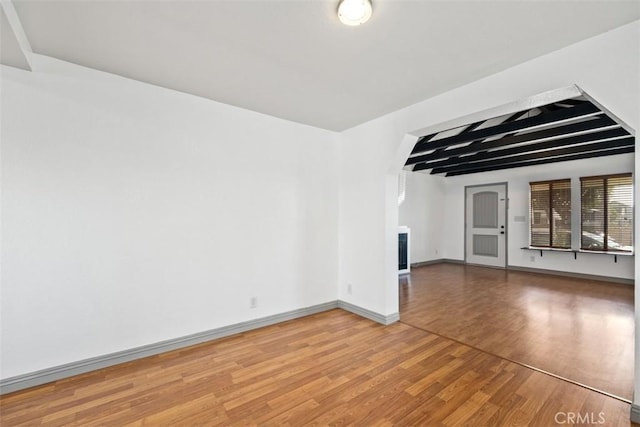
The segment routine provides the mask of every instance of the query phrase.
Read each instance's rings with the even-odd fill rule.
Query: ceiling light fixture
[[[341,0],[338,7],[338,16],[341,22],[346,25],[353,26],[361,25],[369,20],[372,14],[372,7],[371,0]]]

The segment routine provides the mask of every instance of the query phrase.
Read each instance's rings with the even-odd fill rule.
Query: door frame
[[[509,235],[508,216],[509,205],[508,188],[508,182],[504,181],[505,182],[497,182],[482,184],[466,185],[464,188],[464,209],[463,213],[464,217],[464,246],[463,244],[464,252],[464,263],[470,265],[477,265],[475,264],[469,264],[467,260],[467,230],[468,226],[467,221],[467,207],[468,189],[480,187],[499,185],[504,185],[505,189],[505,204],[504,208],[505,222],[505,263],[504,267],[483,266],[490,268],[503,268],[506,270],[508,266],[508,239]]]

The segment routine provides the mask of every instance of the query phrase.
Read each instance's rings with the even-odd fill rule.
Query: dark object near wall
[[[409,266],[408,253],[408,233],[402,233],[402,232],[398,234],[399,263],[398,268],[400,271],[407,270]]]

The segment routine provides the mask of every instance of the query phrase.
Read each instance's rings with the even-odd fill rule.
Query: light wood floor
[[[515,425],[547,426],[566,421],[566,413],[580,414],[598,422],[601,415],[608,426],[629,426],[629,404],[620,401],[403,323],[398,323],[385,327],[338,309],[181,350],[113,367],[5,396],[0,399],[1,422],[3,426],[32,425],[62,426],[77,425],[125,426],[264,425],[320,425],[405,426],[470,425],[474,426]]]
[[[412,270],[411,276],[401,280],[400,312],[402,322],[454,339],[494,354],[544,370],[629,400],[633,393],[634,321],[633,286],[537,274],[451,264],[437,264]]]

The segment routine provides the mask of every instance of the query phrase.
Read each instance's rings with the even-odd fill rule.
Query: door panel
[[[466,232],[466,251],[465,258],[467,263],[506,268],[506,184],[495,184],[486,186],[466,188],[466,218],[465,222]]]
[[[479,255],[497,257],[499,256],[499,252],[498,237],[494,235],[487,235],[473,234],[473,255]]]
[[[473,194],[473,226],[476,228],[496,228],[498,225],[498,193],[491,191],[482,191]]]

